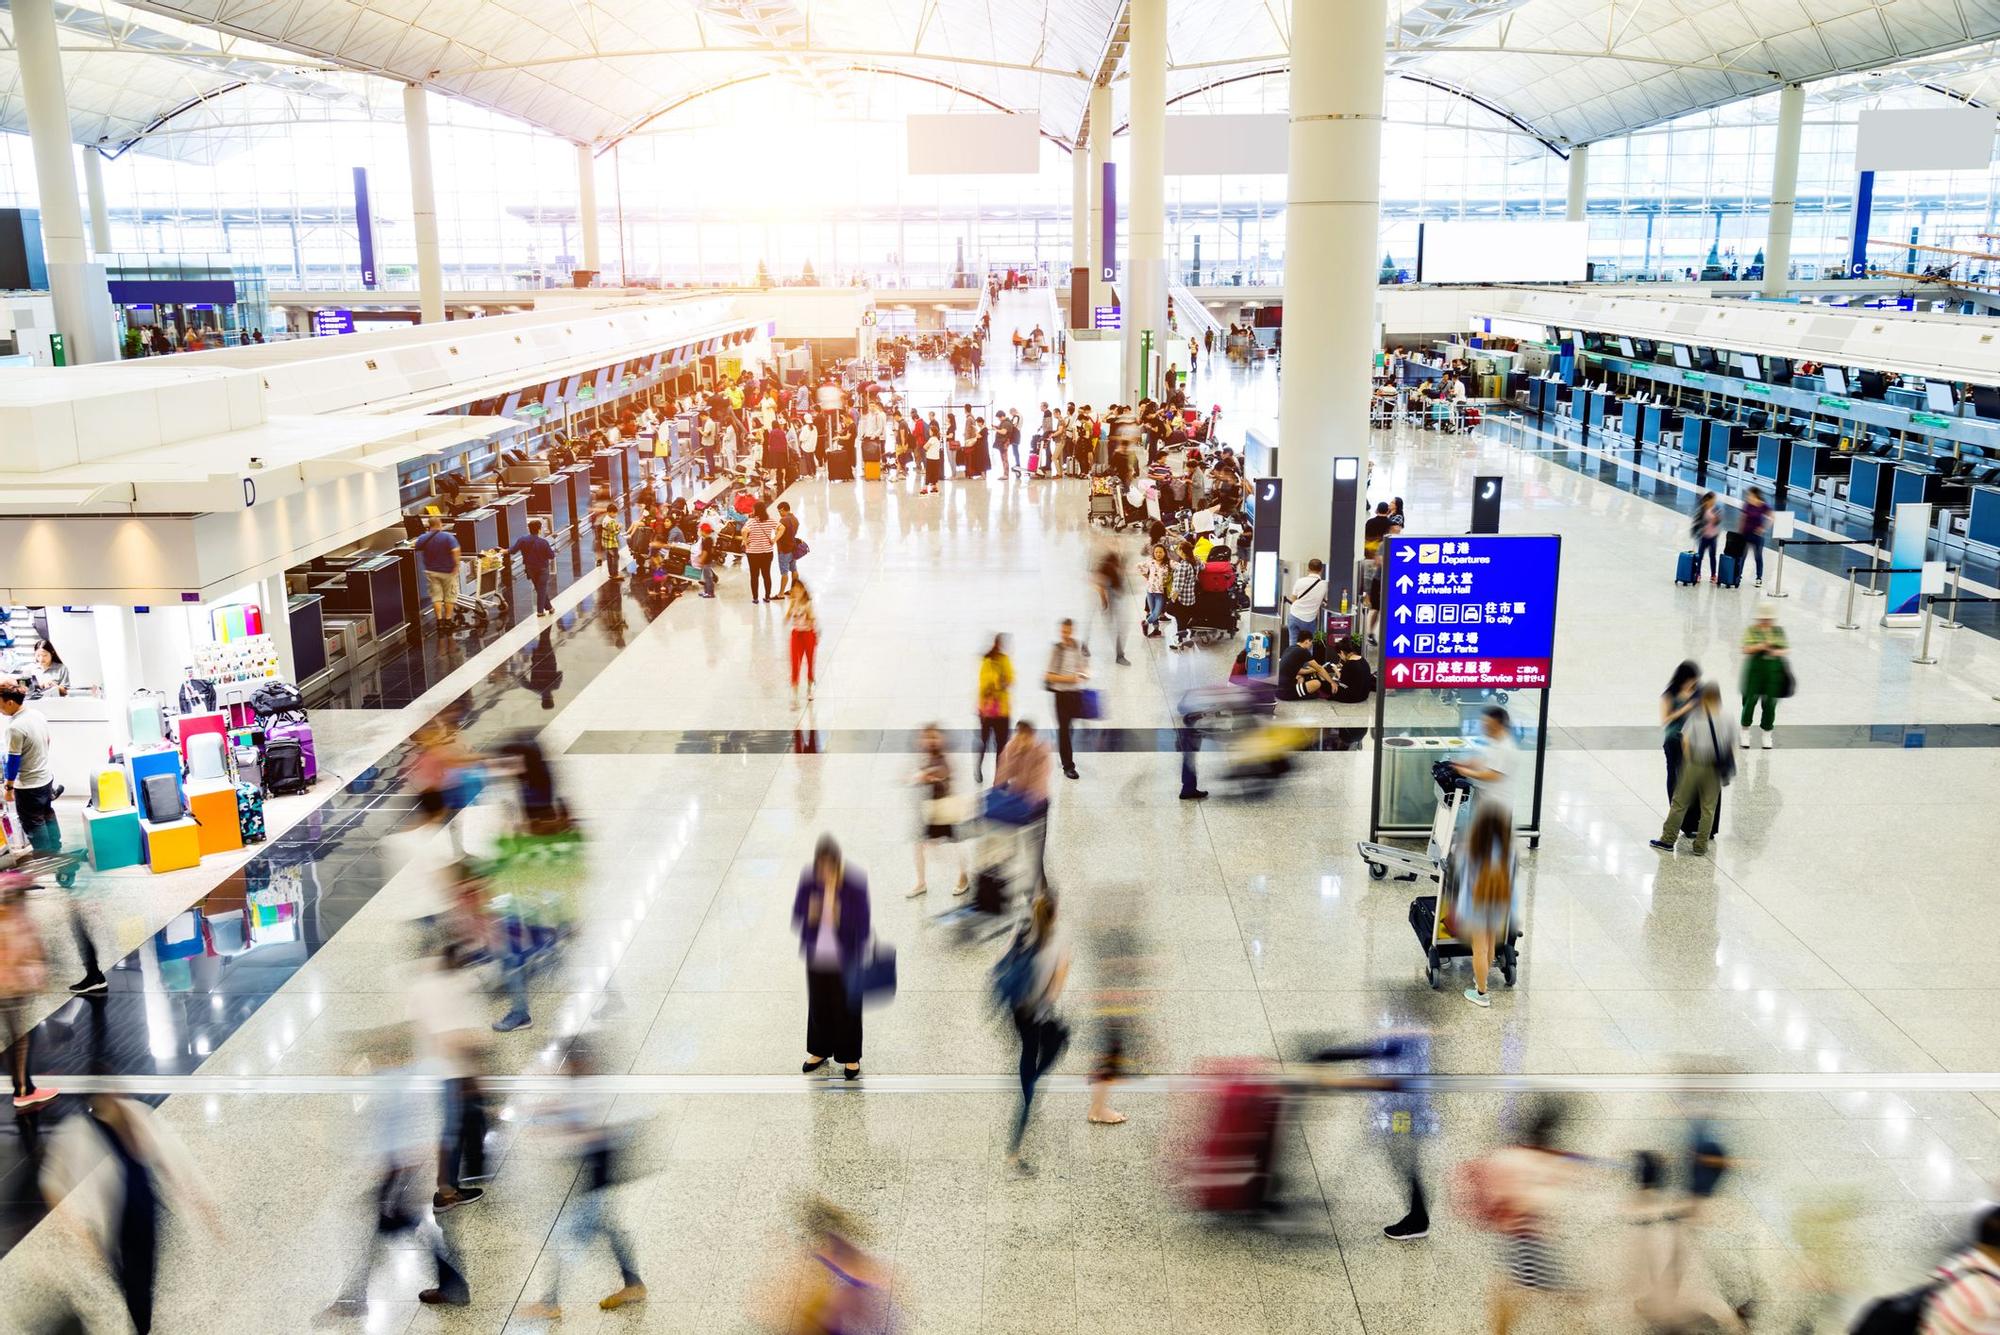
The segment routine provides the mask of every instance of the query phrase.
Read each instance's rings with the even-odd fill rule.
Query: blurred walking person
[[[100,1093],[90,1096],[85,1113],[65,1119],[52,1139],[41,1172],[42,1195],[54,1213],[92,1243],[118,1288],[134,1331],[142,1335],[152,1330],[162,1228],[167,1205],[176,1201],[193,1207],[216,1240],[224,1237],[217,1209],[201,1189],[193,1165],[177,1137],[145,1105],[124,1096]]]
[[[800,875],[791,918],[807,968],[808,1003],[805,1074],[817,1072],[831,1060],[841,1064],[847,1081],[859,1079],[863,1045],[863,1024],[860,1000],[849,991],[849,972],[859,968],[871,933],[871,910],[865,876],[847,866],[838,844],[829,834],[818,841],[812,865]]]
[[[1452,918],[1452,933],[1470,940],[1474,984],[1463,993],[1468,1001],[1483,1008],[1492,1005],[1486,989],[1497,945],[1510,932],[1514,862],[1513,830],[1510,815],[1496,804],[1477,808],[1459,854]]]
[[[801,1220],[809,1249],[795,1273],[776,1286],[765,1301],[765,1324],[793,1335],[857,1335],[861,1332],[898,1329],[891,1299],[891,1276],[861,1244],[861,1226],[851,1216],[817,1195],[802,1204]]]
[[[1563,1119],[1559,1105],[1547,1101],[1533,1110],[1517,1142],[1468,1167],[1468,1211],[1478,1223],[1500,1234],[1503,1260],[1490,1296],[1490,1329],[1493,1335],[1511,1335],[1525,1311],[1570,1287],[1555,1250],[1554,1219],[1577,1173],[1577,1157],[1556,1146]]]
[[[908,897],[917,898],[927,894],[925,857],[927,846],[933,843],[951,844],[957,837],[957,827],[962,819],[956,810],[950,763],[945,751],[943,734],[935,724],[924,726],[919,741],[919,766],[912,782],[921,790],[918,835],[914,845],[916,882]],[[958,858],[960,870],[954,894],[964,895],[970,887],[969,871],[965,853],[961,846]]]
[[[1014,670],[1006,649],[1006,635],[996,634],[992,644],[979,663],[976,707],[979,724],[979,747],[975,759],[974,784],[982,782],[987,745],[990,740],[996,767],[1008,742],[1011,713],[1011,690],[1014,680]]]
[[[1696,510],[1690,522],[1690,536],[1696,543],[1695,575],[1698,581],[1704,558],[1709,568],[1711,582],[1719,583],[1719,542],[1721,523],[1719,504],[1714,492],[1704,492],[1698,500]]]
[[[1773,733],[1778,701],[1791,693],[1791,675],[1788,660],[1789,647],[1785,632],[1776,623],[1776,610],[1769,602],[1760,604],[1752,624],[1745,630],[1742,642],[1743,666],[1741,689],[1743,703],[1740,717],[1741,745],[1748,749],[1753,718],[1761,704],[1761,744],[1764,750],[1774,747]]]
[[[1039,739],[1033,724],[1026,719],[1015,722],[1013,736],[995,764],[994,792],[989,796],[986,813],[990,819],[1017,826],[1034,842],[1035,888],[1047,890],[1046,849],[1051,759],[1047,744]]]
[[[789,650],[791,705],[797,709],[800,673],[803,666],[806,685],[806,701],[813,701],[816,681],[816,653],[819,636],[816,612],[810,592],[802,580],[794,576],[786,595],[786,617],[789,630]]]
[[[32,1076],[34,1024],[29,1015],[29,1006],[47,984],[47,963],[42,941],[26,905],[26,893],[33,883],[26,875],[13,871],[0,872],[0,1019],[4,1024],[14,1107],[18,1110],[33,1108],[56,1097],[59,1091],[49,1085],[37,1086]]]
[[[571,1083],[537,1112],[536,1119],[550,1127],[556,1140],[580,1171],[562,1219],[563,1236],[556,1249],[546,1299],[522,1308],[516,1315],[533,1320],[561,1320],[560,1295],[565,1272],[573,1274],[577,1263],[600,1236],[607,1242],[620,1272],[621,1287],[598,1302],[600,1310],[613,1310],[646,1299],[647,1289],[637,1270],[635,1255],[628,1236],[610,1212],[608,1195],[619,1178],[621,1155],[618,1129],[607,1125],[603,1099],[590,1096],[579,1083],[599,1074],[588,1039],[579,1038],[565,1057],[561,1072]]]
[[[1693,1242],[1690,1204],[1670,1189],[1662,1159],[1648,1150],[1635,1156],[1633,1192],[1623,1211],[1627,1232],[1623,1262],[1624,1284],[1634,1311],[1650,1330],[1670,1332],[1705,1330],[1737,1333],[1747,1329],[1743,1312],[1730,1306],[1718,1292]]]
[[[1735,769],[1731,748],[1736,730],[1734,723],[1721,713],[1721,691],[1712,681],[1701,686],[1699,708],[1687,716],[1682,728],[1684,766],[1667,816],[1658,837],[1648,842],[1656,850],[1673,853],[1682,822],[1690,809],[1698,803],[1701,814],[1691,846],[1696,857],[1707,854],[1722,788]]]
[[[1130,665],[1124,649],[1123,594],[1125,587],[1124,559],[1115,542],[1107,540],[1092,567],[1091,576],[1096,596],[1089,621],[1089,630],[1082,639],[1086,645],[1096,636],[1098,620],[1103,619],[1109,622],[1114,640],[1116,665]]]
[[[484,1141],[488,1122],[480,1079],[485,1063],[490,1030],[480,1013],[479,988],[465,947],[453,941],[438,954],[421,959],[408,991],[406,1017],[415,1029],[418,1059],[423,1068],[441,1081],[442,1117],[432,1209],[440,1214],[481,1199],[485,1189],[466,1183],[486,1176]]]
[[[1059,625],[1059,638],[1052,646],[1049,662],[1044,674],[1044,684],[1052,694],[1058,733],[1058,747],[1063,773],[1074,781],[1080,777],[1075,764],[1073,746],[1074,721],[1083,716],[1083,693],[1089,678],[1088,649],[1075,635],[1074,621],[1065,617]]]
[[[1029,1176],[1035,1170],[1020,1152],[1032,1111],[1035,1089],[1041,1077],[1058,1061],[1068,1044],[1071,1032],[1054,1011],[1067,979],[1070,958],[1069,945],[1057,929],[1057,899],[1045,892],[1034,899],[1028,920],[994,970],[996,994],[1008,1010],[1021,1043],[1019,1070],[1022,1097],[1011,1137],[1007,1163],[1018,1173]]]

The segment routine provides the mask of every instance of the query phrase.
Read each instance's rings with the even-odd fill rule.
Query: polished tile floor
[[[585,1261],[562,1330],[744,1330],[796,1277],[795,1207],[822,1192],[862,1219],[909,1331],[1455,1332],[1480,1326],[1492,1248],[1450,1205],[1453,1164],[1494,1144],[1519,1098],[1494,1090],[1439,1095],[1442,1129],[1427,1151],[1437,1221],[1427,1241],[1392,1245],[1378,1231],[1402,1206],[1362,1100],[1324,1097],[1299,1104],[1284,1140],[1294,1227],[1253,1233],[1214,1226],[1183,1209],[1172,1169],[1200,1117],[1184,1077],[1223,1057],[1293,1058],[1325,1042],[1422,1027],[1438,1072],[1566,1079],[1576,1090],[1569,1144],[1588,1155],[1561,1236],[1583,1290],[1534,1329],[1635,1330],[1617,1287],[1625,1157],[1641,1147],[1676,1154],[1690,1113],[1708,1112],[1741,1158],[1707,1230],[1721,1287],[1785,1318],[1805,1312],[1815,1261],[1796,1225],[1811,1207],[1849,1212],[1855,1253],[1838,1261],[1853,1296],[1902,1283],[1945,1248],[2000,1171],[2000,996],[1992,985],[1991,823],[1980,804],[1996,770],[2000,649],[1982,635],[1940,634],[1937,667],[1915,667],[1908,634],[1838,630],[1840,585],[1827,573],[1795,568],[1782,609],[1801,681],[1770,750],[1747,753],[1711,860],[1648,851],[1665,805],[1655,697],[1677,660],[1699,658],[1732,689],[1737,639],[1758,594],[1674,587],[1668,568],[1685,522],[1668,507],[1490,439],[1375,434],[1374,495],[1405,497],[1415,531],[1462,532],[1474,473],[1507,476],[1507,528],[1564,535],[1565,569],[1541,847],[1522,861],[1528,918],[1521,981],[1485,1011],[1423,985],[1405,886],[1370,881],[1352,847],[1367,831],[1371,752],[1324,745],[1268,801],[1178,803],[1172,701],[1227,672],[1227,654],[1133,640],[1131,668],[1096,655],[1107,745],[1080,751],[1081,780],[1057,792],[1048,856],[1077,952],[1068,1001],[1078,1032],[1029,1130],[1032,1179],[1004,1166],[1015,1048],[987,1002],[986,970],[998,950],[934,922],[950,896],[911,900],[912,728],[944,722],[966,780],[976,655],[1002,631],[1031,683],[1060,616],[1085,613],[1090,545],[1082,484],[991,479],[920,498],[905,485],[796,485],[824,635],[814,704],[790,705],[781,610],[749,604],[743,574],[649,622],[632,599],[587,589],[545,646],[523,627],[411,706],[379,715],[370,785],[350,784],[287,853],[304,931],[275,968],[256,967],[261,946],[217,967],[164,969],[151,931],[226,884],[153,906],[94,1037],[87,1004],[49,997],[46,1050],[78,1072],[93,1041],[117,1071],[186,1074],[154,1085],[226,1221],[220,1243],[175,1219],[157,1329],[255,1332],[306,1329],[361,1263],[368,1164],[363,1041],[404,1016],[411,879],[374,847],[401,804],[393,751],[421,713],[459,690],[482,712],[476,737],[537,727],[591,836],[586,931],[538,989],[534,1027],[496,1039],[497,1072],[543,1076],[586,1026],[613,1076],[614,1117],[636,1119],[635,1179],[614,1192],[653,1296],[616,1314],[579,1300],[617,1287],[608,1254]],[[577,1174],[530,1121],[535,1091],[507,1092],[489,1196],[443,1220],[470,1265],[471,1307],[421,1310],[422,1253],[403,1251],[335,1330],[542,1330],[515,1308],[542,1296]],[[804,991],[787,919],[795,876],[821,832],[833,832],[872,879],[877,933],[900,951],[901,992],[868,1018],[866,1077],[857,1088],[800,1079]],[[1091,1126],[1083,1118],[1097,999],[1134,982],[1106,947],[1114,931],[1137,943],[1139,1026],[1126,1126]],[[43,1222],[0,1259],[0,1326],[32,1330],[63,1293],[104,1312],[106,1285]],[[1224,404],[1232,431],[1276,415],[1272,372],[1205,370],[1196,398]],[[1051,373],[993,365],[978,394],[1028,409],[1056,392]],[[554,654],[565,684],[547,710],[514,669]],[[1373,722],[1361,706],[1299,714],[1340,742]],[[1685,1093],[1670,1078],[1689,1071],[1746,1077],[1733,1093]],[[8,1199],[24,1202],[32,1123],[25,1121]],[[949,382],[919,367],[911,393],[943,399]],[[58,905],[38,904],[66,979]],[[1030,685],[1016,710],[1046,722],[1045,697]],[[497,817],[479,810],[463,833],[475,843]]]

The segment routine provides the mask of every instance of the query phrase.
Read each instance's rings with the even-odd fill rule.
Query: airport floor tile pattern
[[[633,615],[621,651],[564,657],[574,683],[537,724],[592,835],[587,927],[562,968],[538,980],[535,1027],[496,1038],[496,1070],[545,1072],[584,1017],[611,1072],[683,1078],[682,1092],[620,1094],[610,1115],[635,1121],[635,1179],[615,1192],[652,1292],[645,1305],[600,1314],[593,1299],[617,1286],[608,1255],[588,1257],[567,1296],[563,1331],[736,1331],[791,1292],[799,1253],[789,1227],[801,1193],[824,1192],[863,1219],[910,1331],[1456,1332],[1479,1325],[1492,1265],[1489,1243],[1450,1207],[1451,1165],[1495,1142],[1508,1102],[1501,1094],[1440,1095],[1444,1129],[1427,1150],[1436,1224],[1429,1240],[1397,1246],[1379,1233],[1403,1206],[1361,1100],[1324,1098],[1300,1105],[1286,1148],[1295,1227],[1254,1233],[1219,1228],[1180,1209],[1170,1170],[1196,1118],[1186,1092],[1129,1092],[1125,1127],[1089,1126],[1075,1078],[1038,1100],[1026,1179],[1004,1165],[1014,1053],[984,994],[994,943],[966,943],[942,923],[948,892],[908,900],[915,810],[907,729],[969,720],[975,657],[995,630],[1013,636],[1021,714],[1044,712],[1033,682],[1057,617],[1084,610],[1088,543],[1081,484],[991,479],[920,498],[903,486],[796,486],[824,631],[816,702],[789,706],[781,610],[749,605],[737,570],[714,603],[685,599],[649,625]],[[1048,853],[1078,954],[1069,992],[1078,1038],[1057,1075],[1089,1070],[1088,998],[1111,981],[1096,946],[1113,925],[1142,940],[1148,1003],[1136,1065],[1169,1076],[1222,1056],[1294,1057],[1310,1043],[1414,1026],[1429,1028],[1440,1072],[1614,1076],[1696,1070],[1814,1074],[2000,1071],[2000,1007],[1979,951],[2000,933],[1986,874],[1999,648],[1980,635],[1941,635],[1940,666],[1913,667],[1908,635],[1837,631],[1839,583],[1795,567],[1783,611],[1802,688],[1783,708],[1775,750],[1747,752],[1713,859],[1661,858],[1644,846],[1664,811],[1655,696],[1676,660],[1697,657],[1732,687],[1736,640],[1757,592],[1674,588],[1667,570],[1685,523],[1667,508],[1492,441],[1376,434],[1375,495],[1406,497],[1414,531],[1458,532],[1475,471],[1507,475],[1509,529],[1562,533],[1566,560],[1542,847],[1523,861],[1529,918],[1521,982],[1485,1012],[1423,986],[1403,885],[1370,882],[1351,845],[1366,834],[1369,752],[1316,750],[1268,803],[1178,803],[1170,746],[1082,751],[1082,780],[1058,790]],[[1880,1293],[1941,1252],[2000,1175],[2000,1094],[1815,1090],[1717,1095],[1600,1091],[1580,1095],[1571,1143],[1592,1156],[1562,1234],[1584,1296],[1537,1316],[1530,1329],[1635,1329],[1614,1295],[1625,1155],[1641,1147],[1673,1152],[1689,1112],[1710,1112],[1743,1159],[1705,1235],[1722,1286],[1784,1316],[1804,1312],[1818,1260]],[[174,1094],[162,1106],[227,1221],[220,1241],[174,1219],[157,1328],[231,1333],[305,1329],[358,1265],[366,1229],[364,1107],[347,1093]],[[361,886],[341,925],[194,1066],[280,1090],[295,1078],[355,1073],[363,1033],[402,1017],[409,879],[356,861],[318,878],[316,893]],[[370,1307],[330,1328],[373,1331],[541,1331],[515,1308],[542,1296],[576,1174],[528,1122],[526,1096],[503,1113],[489,1197],[443,1221],[471,1268],[471,1308],[419,1309],[423,1253],[405,1250],[375,1276]],[[786,921],[797,870],[824,830],[871,876],[878,933],[900,949],[900,995],[866,1022],[869,1092],[798,1079],[804,991]],[[1096,655],[1109,728],[1140,739],[1168,726],[1178,692],[1226,671],[1223,650],[1181,655],[1133,637],[1129,669]],[[25,1329],[64,1292],[101,1314],[109,1289],[42,1225],[0,1261],[0,1292]],[[1275,414],[1275,378],[1234,368],[1196,382],[1237,426]],[[1795,1215],[1817,1204],[1853,1210],[1853,1256],[1811,1257],[1796,1245]],[[174,1004],[150,977],[119,1041],[143,1047]],[[1031,410],[1054,382],[996,366],[982,389]],[[1326,728],[1367,727],[1366,709],[1306,712]],[[506,670],[496,662],[462,678],[477,700]]]

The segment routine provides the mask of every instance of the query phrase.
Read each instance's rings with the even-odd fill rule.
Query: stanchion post
[[[1789,596],[1783,591],[1783,578],[1785,567],[1787,542],[1781,538],[1775,544],[1777,550],[1773,583],[1774,587],[1765,596],[1774,599],[1782,599]]]
[[[1847,594],[1845,608],[1845,620],[1835,628],[1846,630],[1858,629],[1858,624],[1855,620],[1854,608],[1859,567],[1849,567],[1847,573]]]
[[[1933,597],[1926,594],[1923,598],[1924,606],[1924,616],[1918,654],[1910,661],[1917,665],[1935,665],[1939,660],[1930,655],[1930,639],[1934,616]]]
[[[1866,595],[1871,597],[1884,596],[1884,592],[1876,587],[1878,572],[1880,568],[1880,557],[1872,552],[1869,558],[1868,572],[1870,577]]]
[[[1963,628],[1963,624],[1957,620],[1955,610],[1959,603],[1960,587],[1963,567],[1962,563],[1951,570],[1951,580],[1947,601],[1952,611],[1947,614],[1948,619],[1941,623],[1944,629],[1952,630]]]

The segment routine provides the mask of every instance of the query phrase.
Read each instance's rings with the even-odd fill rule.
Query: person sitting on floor
[[[1340,683],[1331,669],[1315,661],[1311,640],[1303,638],[1294,642],[1280,660],[1277,681],[1277,700],[1331,700]]]

